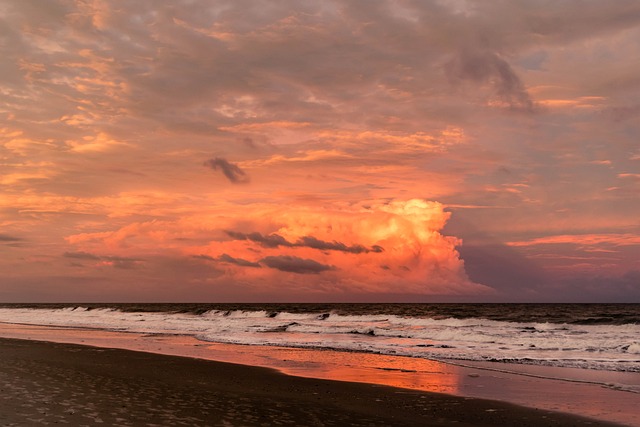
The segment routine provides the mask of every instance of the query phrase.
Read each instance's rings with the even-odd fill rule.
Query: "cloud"
[[[596,301],[602,303],[632,303],[640,301],[640,270],[636,269],[631,269],[621,274],[609,275],[596,271],[588,275],[573,277],[555,282],[547,282],[548,286],[540,295],[539,300],[546,301],[592,302]]]
[[[235,184],[248,183],[250,179],[248,175],[238,166],[229,162],[225,158],[215,157],[217,158],[210,159],[205,162],[204,165],[207,166],[216,171],[220,170],[230,182]]]
[[[523,300],[527,298],[543,284],[549,281],[549,275],[537,264],[509,246],[495,242],[491,244],[475,245],[463,245],[458,249],[465,264],[465,270],[471,279],[479,283],[485,283],[498,290],[507,298]]]
[[[309,207],[270,209],[262,213],[259,218],[245,216],[245,228],[255,223],[255,228],[264,229],[265,220],[272,223],[275,230],[271,233],[254,233],[226,232],[227,236],[259,244],[261,253],[266,255],[259,262],[268,266],[263,260],[269,256],[311,259],[318,263],[336,268],[331,275],[319,275],[317,281],[319,286],[335,289],[359,290],[363,292],[388,292],[449,295],[470,293],[491,294],[491,289],[469,280],[464,270],[464,265],[455,247],[461,242],[453,237],[443,236],[440,231],[447,221],[450,214],[443,211],[442,204],[416,199],[411,200],[375,201],[351,205],[335,205],[321,209]],[[234,242],[222,241],[218,243],[211,242],[211,251],[224,250],[234,255],[255,253],[256,248],[246,245],[229,246]]]
[[[65,252],[63,255],[64,257],[69,258],[85,260],[99,260],[102,258],[98,256],[90,253],[79,251],[81,252]]]
[[[418,199],[406,200],[369,200],[354,204],[324,201],[321,207],[311,204],[289,204],[259,203],[235,205],[229,203],[211,204],[206,211],[180,214],[180,218],[129,223],[123,218],[126,225],[108,232],[86,233],[67,237],[67,242],[78,247],[79,251],[94,254],[107,247],[127,258],[142,259],[138,254],[186,255],[196,263],[196,258],[226,265],[215,277],[207,279],[214,285],[228,280],[275,292],[290,278],[279,276],[279,272],[323,272],[332,274],[309,274],[309,280],[290,284],[292,292],[334,293],[343,292],[439,295],[491,295],[493,289],[469,280],[456,246],[462,244],[457,238],[443,235],[441,231],[450,216],[442,204]],[[260,230],[249,233],[230,231],[238,228]],[[145,255],[145,271],[150,271],[150,255]],[[98,265],[109,260],[97,255],[101,259],[93,261]],[[256,263],[268,268],[256,268]],[[83,253],[75,257],[89,257]]]
[[[281,246],[290,247],[294,245],[289,242],[283,237],[277,234],[272,234],[264,236],[260,233],[256,232],[248,233],[244,233],[232,231],[225,231],[226,234],[236,240],[247,240],[258,243],[263,246],[269,248],[275,248]]]
[[[236,240],[246,240],[258,243],[262,246],[267,248],[288,247],[303,247],[321,250],[326,250],[337,251],[356,254],[373,252],[380,253],[385,249],[378,245],[374,245],[369,248],[359,244],[349,246],[341,242],[335,241],[324,241],[312,236],[303,236],[294,243],[288,241],[283,237],[277,234],[270,234],[265,236],[258,232],[246,233],[231,231],[225,231],[226,234]]]
[[[114,256],[100,256],[86,252],[81,251],[77,252],[65,252],[62,257],[88,261],[98,261],[97,266],[107,266],[122,269],[132,269],[138,267],[142,261],[141,259],[128,257]]]
[[[24,239],[6,234],[4,234],[0,233],[0,242],[8,242],[12,243],[15,242],[19,242],[23,240]]]
[[[523,246],[548,245],[559,244],[568,244],[590,246],[595,246],[605,244],[616,246],[640,245],[640,235],[631,233],[612,233],[608,234],[576,234],[570,235],[566,234],[541,237],[528,240],[508,242],[508,245],[516,247]]]
[[[535,104],[526,90],[523,83],[507,61],[494,52],[471,50],[463,50],[451,61],[445,67],[449,78],[452,82],[469,81],[480,84],[487,84],[491,86],[499,101],[507,105],[510,109],[527,112],[534,112]]]
[[[101,153],[119,148],[130,147],[130,145],[126,143],[112,139],[109,135],[103,132],[101,132],[96,135],[83,137],[81,141],[75,140],[70,140],[65,143],[69,146],[71,151],[78,153]]]
[[[208,255],[200,254],[198,255],[193,255],[192,258],[199,259],[201,259],[209,261],[214,261],[217,259]]]
[[[610,107],[609,109],[605,111],[612,120],[616,122],[620,122],[628,120],[633,120],[640,115],[640,105],[636,104],[637,105],[631,105]]]
[[[262,266],[258,263],[250,261],[240,258],[233,257],[225,253],[217,257],[214,257],[202,254],[198,255],[194,255],[193,258],[201,259],[209,261],[223,262],[224,263],[232,264],[243,267],[250,267],[261,268]]]
[[[312,236],[303,236],[297,241],[296,246],[299,246],[322,250],[332,250],[344,252],[354,253],[356,254],[372,252],[383,252],[383,248],[377,245],[372,246],[370,249],[362,245],[356,245],[348,246],[343,243],[335,241],[329,242],[318,239]]]
[[[262,266],[258,263],[253,262],[240,258],[235,258],[227,254],[223,254],[218,257],[219,261],[237,265],[243,267],[250,267],[259,268]]]
[[[491,280],[506,288],[520,268],[517,262],[501,281],[499,262],[468,278],[460,255],[470,254],[470,272],[486,261],[482,254],[491,242],[468,245],[468,234],[442,231],[449,215],[440,204],[410,201],[426,194],[452,208],[454,218],[465,208],[474,224],[502,242],[513,240],[517,250],[547,269],[553,257],[581,248],[586,243],[549,244],[548,235],[637,233],[638,192],[637,151],[640,75],[636,52],[640,33],[640,4],[637,0],[537,2],[522,0],[485,2],[449,1],[302,2],[294,0],[261,3],[233,0],[190,0],[121,2],[52,0],[3,2],[0,128],[0,205],[2,209],[1,246],[13,245],[0,267],[30,277],[35,269],[49,267],[47,274],[66,274],[68,264],[127,266],[142,258],[148,275],[153,254],[187,259],[182,267],[175,265],[176,278],[190,268],[202,268],[191,276],[208,284],[235,283],[329,292],[356,289],[363,292],[482,293]],[[256,264],[262,257],[287,255],[337,267],[329,274],[307,275],[304,283],[280,285],[292,277],[272,268],[243,268],[239,259]],[[586,249],[615,250],[618,258],[602,258],[617,274],[637,260],[633,245],[595,242]],[[60,253],[76,250],[77,257],[58,258],[56,265],[41,261],[47,252]],[[231,185],[213,186],[201,179],[206,172],[215,180],[229,179]],[[213,263],[191,258],[197,253],[212,257]],[[118,255],[121,259],[93,255],[83,259],[81,253]],[[247,232],[240,240],[222,230]],[[509,256],[500,248],[491,248],[496,258]],[[513,115],[510,110],[538,114]]]
[[[124,269],[131,269],[136,268],[143,262],[141,259],[125,257],[113,256],[106,256],[102,257],[103,265],[107,265],[115,268]]]
[[[259,261],[268,267],[282,271],[300,274],[316,274],[335,269],[335,267],[329,265],[325,265],[311,259],[305,259],[293,256],[285,255],[279,256],[267,256]]]
[[[270,268],[282,271],[303,274],[317,274],[324,271],[332,270],[334,267],[322,264],[311,259],[304,259],[299,257],[286,255],[267,256],[261,259],[257,262],[250,261],[240,258],[233,257],[225,253],[217,257],[213,257],[206,255],[195,255],[194,258],[198,258],[206,260],[227,263],[243,267],[262,268],[261,263]]]

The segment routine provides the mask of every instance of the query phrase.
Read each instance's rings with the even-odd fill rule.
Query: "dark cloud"
[[[335,267],[328,265],[322,264],[316,261],[309,259],[305,259],[293,256],[282,255],[280,256],[269,256],[260,260],[260,262],[268,267],[282,271],[300,274],[318,274],[325,271],[334,270]]]
[[[252,267],[261,268],[262,266],[258,263],[250,261],[240,258],[236,258],[229,255],[225,253],[221,255],[216,258],[206,255],[202,254],[193,256],[193,258],[204,259],[202,260],[221,262],[238,265],[244,267]]]
[[[465,212],[458,211],[451,218],[444,230],[445,233],[460,236],[464,243],[456,248],[464,262],[466,273],[472,281],[488,286],[498,291],[500,295],[513,301],[521,301],[538,294],[540,285],[548,282],[552,279],[537,262],[525,256],[522,252],[480,229],[478,224],[471,220]]]
[[[619,276],[595,275],[567,279],[558,283],[551,284],[545,295],[549,295],[552,291],[556,300],[563,300],[585,302],[598,301],[596,302],[635,303],[640,302],[640,270],[630,270]]]
[[[79,251],[81,252],[65,252],[62,257],[75,259],[79,260],[96,261],[105,261],[110,263],[114,268],[129,269],[137,267],[143,261],[140,259],[126,257],[112,256],[100,256],[86,252]]]
[[[218,171],[219,170],[226,176],[229,181],[235,184],[246,183],[250,181],[249,177],[241,168],[236,165],[229,162],[225,158],[216,157],[216,158],[207,160],[204,165],[209,167],[214,170]]]
[[[364,246],[360,245],[348,246],[343,243],[335,241],[331,242],[323,241],[316,238],[312,236],[304,236],[298,240],[297,245],[322,250],[334,250],[338,251],[356,253],[360,253],[367,252],[367,250]]]
[[[483,284],[498,290],[501,294],[519,299],[524,299],[537,292],[540,285],[550,280],[544,273],[542,268],[533,261],[527,258],[513,248],[503,244],[495,242],[490,244],[476,245],[461,245],[458,250],[465,264],[465,270],[470,278],[474,282]]]
[[[509,64],[496,53],[488,51],[483,52],[469,49],[462,52],[444,67],[450,80],[455,83],[462,81],[469,81],[479,84],[487,84],[491,86],[498,99],[508,105],[511,109],[520,111],[531,112],[535,111],[535,105],[520,79]]]
[[[381,246],[375,245],[369,248],[359,244],[350,246],[341,242],[333,241],[332,242],[324,241],[312,236],[303,236],[294,243],[288,241],[283,237],[277,234],[263,235],[257,232],[248,233],[244,233],[232,231],[225,231],[227,235],[236,240],[247,240],[255,242],[265,247],[271,248],[280,247],[306,247],[321,250],[330,250],[356,254],[373,252],[378,253],[385,251]]]
[[[240,258],[236,258],[231,256],[227,254],[222,254],[216,259],[219,261],[228,263],[233,264],[244,267],[252,267],[261,268],[261,265],[257,263],[253,262]]]
[[[321,240],[311,236],[303,236],[292,246],[305,247],[321,250],[330,250],[356,254],[373,252],[380,253],[385,250],[380,245],[374,245],[369,248],[359,244],[349,246],[341,242],[335,241],[330,242]]]
[[[639,115],[640,117],[640,105],[633,105],[629,106],[620,106],[609,108],[606,112],[611,119],[616,122],[621,122],[629,120],[636,120]]]
[[[257,148],[257,145],[253,139],[253,138],[248,137],[244,137],[243,139],[242,137],[242,143],[246,146],[253,149]]]
[[[365,246],[357,244],[357,245],[348,246],[343,243],[335,241],[329,242],[318,239],[312,236],[304,236],[296,242],[295,246],[307,247],[322,250],[332,250],[357,254],[361,253],[376,252],[376,253],[383,252],[383,248],[377,245],[375,245],[370,248],[366,248]]]
[[[248,233],[244,233],[232,231],[224,231],[227,235],[235,240],[248,240],[253,242],[258,243],[262,246],[269,248],[275,248],[280,246],[287,247],[291,247],[294,245],[289,242],[283,237],[277,234],[272,234],[265,236],[260,233],[256,232]]]
[[[142,261],[141,259],[131,258],[125,257],[109,256],[105,256],[107,257],[102,257],[102,259],[111,263],[114,268],[126,269],[130,269],[138,267]]]
[[[99,260],[102,258],[98,256],[90,253],[84,252],[66,252],[62,255],[66,258],[80,259],[87,260]]]
[[[0,242],[11,242],[11,243],[15,242],[19,242],[23,240],[23,239],[13,236],[5,234],[0,234]]]
[[[192,258],[201,259],[209,261],[214,261],[217,259],[215,258],[207,255],[201,254],[199,255],[193,255]]]

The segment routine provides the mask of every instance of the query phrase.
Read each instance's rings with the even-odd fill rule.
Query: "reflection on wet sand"
[[[247,348],[247,355],[256,353],[265,358],[271,360],[270,367],[274,367],[288,374],[307,377],[321,378],[355,382],[363,382],[428,391],[452,394],[459,394],[459,371],[457,367],[423,359],[373,354],[302,349],[280,348],[272,348],[262,354],[261,348]],[[215,351],[216,346],[211,347]]]
[[[329,350],[223,344],[204,342],[188,336],[158,335],[149,335],[82,329],[69,329],[0,324],[0,337],[28,339],[142,351],[272,368],[290,375],[353,382],[362,382],[418,390],[505,401],[529,407],[571,413],[634,426],[640,426],[640,415],[636,410],[640,394],[604,388],[598,385],[581,382],[563,381],[544,378],[547,371],[541,367],[528,367],[526,375],[502,372],[502,368],[520,368],[512,365],[496,365],[500,370],[487,370],[487,366],[465,367],[416,358]],[[634,378],[640,385],[640,374],[630,374]],[[562,372],[570,372],[564,367]]]

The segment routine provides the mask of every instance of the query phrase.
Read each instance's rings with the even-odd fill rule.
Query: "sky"
[[[135,0],[0,0],[0,302],[94,301],[327,302],[640,302],[640,2],[633,0],[357,1]]]

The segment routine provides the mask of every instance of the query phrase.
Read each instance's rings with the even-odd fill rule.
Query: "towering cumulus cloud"
[[[203,214],[194,214],[175,221],[150,221],[128,225],[110,232],[82,233],[69,237],[68,241],[75,249],[64,254],[67,258],[86,265],[128,260],[132,266],[144,266],[144,272],[158,278],[169,259],[181,260],[185,273],[181,280],[190,281],[213,293],[226,289],[240,289],[266,296],[292,295],[298,298],[324,300],[342,295],[466,295],[487,296],[493,293],[492,288],[473,282],[468,278],[457,248],[462,242],[455,237],[442,235],[442,230],[451,215],[440,203],[418,199],[390,201],[375,200],[353,204],[334,202],[323,206],[299,204],[293,205],[266,203],[245,204],[241,212],[229,206]],[[105,248],[121,257],[94,255]],[[138,253],[154,254],[143,258],[135,257]]]
[[[238,263],[225,263],[225,267],[234,278],[244,277],[266,283],[279,283],[289,277],[296,287],[331,291],[436,294],[488,293],[491,289],[469,281],[456,248],[461,242],[456,238],[442,235],[441,231],[450,215],[440,203],[415,199],[406,201],[380,202],[320,209],[304,208],[270,208],[242,219],[242,231],[224,230],[224,238],[209,243],[206,251],[212,260],[222,260],[221,256],[250,260],[253,266],[259,264],[266,268],[257,269]],[[304,279],[294,280],[302,274],[307,274]]]

